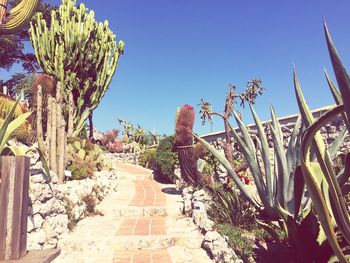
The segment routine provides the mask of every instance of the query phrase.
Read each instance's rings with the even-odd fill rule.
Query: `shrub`
[[[99,213],[96,210],[96,204],[97,206],[96,197],[92,194],[91,194],[84,196],[82,199],[83,202],[85,203],[86,207],[85,215],[88,216],[96,215]]]
[[[150,169],[155,170],[157,165],[156,160],[156,148],[149,148],[151,149],[147,149],[142,152],[141,153],[139,157],[139,164],[144,167]]]
[[[217,225],[217,231],[221,234],[227,236],[229,244],[241,259],[245,262],[251,262],[252,259],[254,254],[253,253],[253,243],[244,235],[245,231],[242,229],[238,227],[232,227],[231,225],[227,224],[221,224]]]
[[[74,219],[73,209],[74,207],[73,203],[67,198],[65,198],[66,207],[66,211],[68,218],[68,222],[67,226],[70,231],[74,231],[73,230],[76,226],[79,220],[78,219]]]
[[[102,150],[98,145],[94,144],[89,140],[83,140],[75,138],[69,141],[68,148],[68,165],[67,169],[72,172],[72,179],[77,179],[79,180],[93,176],[92,175],[94,170],[101,170],[103,165],[103,161],[101,155]],[[87,175],[83,175],[86,171]]]
[[[92,177],[93,176],[94,168],[94,162],[92,162],[89,160],[83,160],[78,157],[72,159],[70,163],[67,168],[67,169],[71,171],[72,175],[71,179],[74,180],[81,180]]]
[[[156,149],[155,156],[155,160],[156,166],[155,171],[156,171],[158,175],[160,175],[162,179],[166,179],[172,182],[174,182],[175,176],[174,172],[175,166],[178,162],[178,159],[177,154],[172,151],[174,143],[174,136],[169,136],[160,140],[158,148]]]
[[[123,148],[124,142],[121,140],[116,140],[113,142],[109,142],[106,146],[106,150],[112,153],[121,153],[123,152]]]
[[[221,186],[217,186],[209,190],[212,200],[211,206],[208,210],[208,216],[215,222],[219,224],[229,224],[238,227],[242,227],[248,230],[253,229],[256,225],[255,212],[252,206],[238,193],[234,189],[226,188],[225,189]]]
[[[101,141],[101,142],[103,146],[107,146],[109,143],[113,143],[117,138],[119,133],[119,130],[115,129],[110,130],[112,131],[108,131],[104,133],[102,138]]]

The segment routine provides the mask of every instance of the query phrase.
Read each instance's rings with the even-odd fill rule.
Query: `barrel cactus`
[[[188,183],[195,184],[197,183],[197,161],[194,150],[193,145],[193,135],[192,133],[194,121],[194,110],[192,106],[185,104],[179,111],[176,120],[176,133],[175,144],[177,148],[182,178]]]

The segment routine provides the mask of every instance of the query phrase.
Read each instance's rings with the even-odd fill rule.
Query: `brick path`
[[[88,217],[78,223],[77,227],[71,232],[65,233],[60,241],[59,246],[62,250],[60,257],[55,259],[54,263],[166,263],[209,263],[213,262],[207,254],[201,247],[203,241],[203,237],[194,224],[192,218],[185,217],[181,212],[183,208],[183,199],[173,184],[159,184],[152,179],[152,171],[134,165],[119,163],[112,163],[118,175],[117,181],[118,189],[112,192],[96,207],[104,216]]]
[[[160,216],[144,217],[124,218],[121,223],[115,235],[122,237],[129,236],[157,236],[166,235],[166,218]],[[147,207],[164,207],[166,204],[166,195],[161,190],[161,186],[153,180],[148,178],[138,179],[134,180],[135,195],[132,198],[129,207],[132,208],[138,207],[141,209]],[[114,263],[171,263],[172,261],[166,249],[160,250],[132,250],[116,251],[115,255]],[[134,166],[129,168],[128,166],[122,166],[121,168],[134,174],[142,174],[143,171],[139,168]]]

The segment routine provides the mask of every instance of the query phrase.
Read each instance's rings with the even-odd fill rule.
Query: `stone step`
[[[133,180],[138,180],[149,179],[153,179],[153,175],[145,175],[139,174],[141,175],[136,174],[135,176],[135,174],[131,175],[126,173],[121,172],[118,174],[118,178],[125,180],[125,179],[128,180],[132,179]]]
[[[119,236],[115,237],[113,241],[113,245],[114,251],[119,250],[119,251],[124,250],[147,250],[145,251],[153,250],[157,250],[166,249],[174,246],[186,248],[191,250],[194,249],[200,249],[203,239],[203,237],[196,236],[187,234],[187,235],[176,236],[168,235],[156,235],[148,236],[144,235],[124,236]]]
[[[190,249],[179,246],[174,246],[167,249],[157,250],[150,250],[146,251],[144,250],[139,250],[115,251],[113,263],[126,262],[131,263],[138,262],[147,263],[151,262],[158,263],[210,263],[214,262],[210,258],[208,254],[202,249]]]
[[[116,211],[116,215],[120,217],[126,218],[133,217],[140,217],[159,216],[167,216],[167,212],[165,207],[154,206],[146,207],[129,206],[127,207],[121,208]]]
[[[201,248],[192,249],[182,246],[172,246],[167,249],[168,253],[170,256],[172,260],[172,262],[181,263],[210,263],[214,262],[206,252],[206,251]]]
[[[131,263],[163,263],[171,263],[175,261],[172,261],[167,249],[163,249],[163,250],[146,251],[142,251],[138,250],[134,251],[130,250],[126,251],[116,251],[115,250],[113,263],[120,263],[124,262]]]
[[[128,218],[131,217],[138,217],[159,216],[164,216],[179,217],[183,216],[180,209],[175,209],[172,207],[166,207],[156,206],[144,207],[130,206],[129,206],[121,208],[115,209],[114,208],[115,214],[118,217]]]
[[[139,236],[134,235],[134,236],[116,236],[113,242],[114,251],[133,250],[147,250],[145,251],[153,250],[158,250],[165,249],[174,245],[175,244],[177,239],[174,237],[169,237],[168,235],[154,236],[145,236],[141,235]]]

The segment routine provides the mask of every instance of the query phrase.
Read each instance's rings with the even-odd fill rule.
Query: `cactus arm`
[[[0,26],[0,33],[3,34],[11,34],[23,28],[31,19],[40,1],[41,0],[22,0],[18,5],[10,10],[9,13],[8,17],[6,17],[6,21],[2,24]]]

